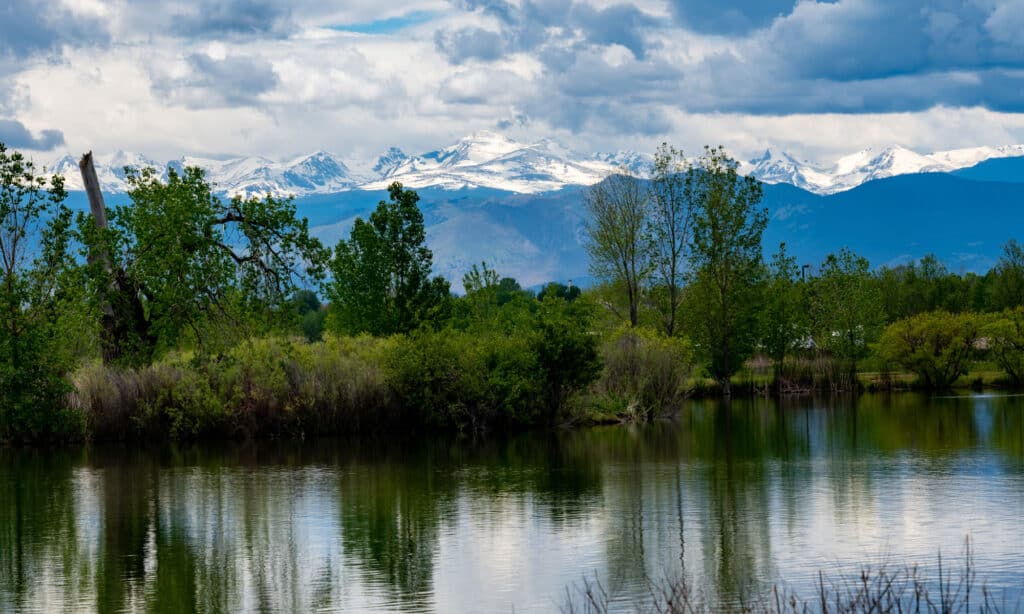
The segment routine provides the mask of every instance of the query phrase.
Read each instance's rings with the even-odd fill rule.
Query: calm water
[[[1024,397],[983,397],[931,399],[907,395],[850,401],[736,402],[730,407],[694,402],[676,423],[525,435],[501,441],[330,440],[303,444],[263,443],[150,449],[97,447],[61,452],[14,450],[0,451],[0,612],[123,611],[551,611],[563,603],[566,586],[595,574],[618,605],[631,605],[647,595],[648,581],[684,571],[708,594],[734,600],[756,594],[778,577],[807,596],[818,569],[835,574],[858,570],[863,563],[933,563],[940,548],[948,556],[959,556],[966,535],[972,537],[980,577],[1015,601],[1024,591]]]

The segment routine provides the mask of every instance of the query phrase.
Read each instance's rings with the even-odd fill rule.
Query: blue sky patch
[[[329,28],[340,31],[377,35],[391,34],[409,27],[426,23],[438,17],[439,13],[423,11],[414,11],[404,15],[358,24],[341,24],[328,26]]]

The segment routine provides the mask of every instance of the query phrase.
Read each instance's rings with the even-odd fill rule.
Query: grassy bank
[[[584,361],[569,334],[514,336],[496,332],[446,330],[385,337],[331,337],[314,343],[298,337],[275,337],[247,340],[216,356],[174,352],[149,365],[136,368],[105,366],[97,359],[82,365],[71,378],[70,408],[81,424],[78,436],[95,440],[290,437],[421,429],[469,432],[522,429],[543,426],[640,422],[677,414],[688,398],[718,396],[719,384],[696,371],[690,344],[646,331],[623,328],[594,343],[594,355]],[[776,384],[772,368],[763,361],[753,361],[732,379],[733,396],[753,396],[846,393],[862,390],[917,390],[921,382],[911,374],[874,371],[858,372],[856,386],[851,388],[846,371],[824,358],[790,358],[779,372],[785,387]],[[997,388],[1010,383],[998,370],[971,371],[954,383],[960,389]]]

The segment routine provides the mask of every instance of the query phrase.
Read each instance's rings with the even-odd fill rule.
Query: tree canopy
[[[431,277],[432,253],[426,245],[423,217],[418,205],[419,197],[415,191],[406,189],[397,181],[388,187],[390,201],[381,201],[368,220],[356,218],[349,239],[338,242],[330,268],[334,277],[325,289],[331,302],[330,327],[341,332],[385,335],[413,330],[449,306],[449,284],[442,276]]]

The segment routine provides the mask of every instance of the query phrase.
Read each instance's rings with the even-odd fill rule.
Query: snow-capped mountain
[[[398,181],[412,188],[435,187],[450,189],[485,187],[520,193],[534,193],[556,190],[569,185],[587,185],[595,183],[622,168],[619,159],[633,163],[641,158],[640,154],[627,153],[615,154],[618,158],[605,160],[575,152],[550,139],[524,144],[492,132],[480,131],[445,148],[408,158],[401,151],[393,149],[383,156],[375,169],[386,170],[377,181],[372,181],[360,187],[366,189],[383,189],[389,182]]]
[[[184,167],[196,166],[205,170],[208,178],[218,191],[229,194],[272,194],[276,196],[294,195],[299,196],[318,193],[333,193],[351,189],[368,179],[352,173],[340,159],[326,152],[317,152],[282,162],[277,162],[261,157],[245,157],[220,160],[188,156],[162,163],[134,153],[118,152],[111,155],[94,155],[94,163],[102,189],[111,193],[122,193],[128,190],[125,167],[156,169],[160,178],[166,178],[168,168],[173,168],[180,173]],[[77,160],[70,155],[64,155],[46,166],[48,171],[64,176],[66,190],[84,190]]]
[[[829,166],[799,160],[784,152],[777,154],[768,149],[765,154],[742,165],[740,171],[746,174],[752,174],[767,183],[787,183],[818,194],[831,194],[851,189],[869,181],[907,174],[939,172],[950,172],[969,167],[989,159],[1024,156],[1024,144],[998,147],[982,147],[920,154],[902,146],[892,146],[879,150],[868,148],[842,157]]]
[[[393,146],[374,161],[350,166],[334,155],[322,151],[281,161],[260,157],[243,157],[224,159],[186,157],[162,163],[132,152],[97,153],[95,161],[102,188],[111,193],[127,191],[124,167],[153,167],[165,178],[167,168],[202,167],[218,191],[229,194],[299,196],[336,193],[351,190],[381,190],[394,180],[413,188],[437,187],[442,189],[487,188],[526,194],[546,192],[574,185],[590,185],[615,172],[626,171],[639,176],[650,175],[652,156],[629,151],[591,154],[578,153],[548,138],[524,144],[493,132],[477,132],[446,147],[418,155],[410,155]],[[995,158],[1024,157],[1024,145],[981,147],[921,154],[900,146],[863,150],[842,157],[829,165],[812,162],[772,149],[740,166],[741,173],[752,174],[767,183],[786,183],[820,195],[846,191],[868,181],[912,173],[951,172]],[[64,175],[68,190],[83,190],[76,158],[66,154],[46,166],[50,171]]]

